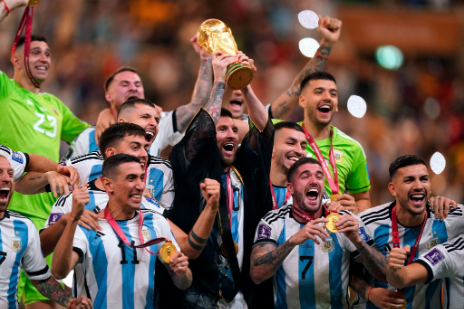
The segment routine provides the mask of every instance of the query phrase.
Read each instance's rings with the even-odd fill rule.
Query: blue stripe
[[[448,241],[448,235],[446,227],[445,221],[441,221],[437,219],[435,219],[433,220],[432,231],[433,237],[438,237],[440,241],[439,244]]]
[[[134,259],[133,248],[125,244],[124,243],[125,256],[128,263],[126,264],[121,264],[122,270],[122,284],[123,286],[121,291],[123,300],[123,309],[134,309],[134,290],[135,268],[136,265],[132,263]],[[129,242],[132,242],[132,238],[127,225],[127,221],[121,221],[117,222],[126,236]]]
[[[89,177],[89,181],[94,180],[94,179],[99,177],[102,176],[102,164],[94,164],[96,165],[92,166],[91,171]]]
[[[330,236],[332,237],[334,250],[329,253],[329,284],[330,288],[331,304],[332,308],[343,308],[343,298],[347,291],[343,291],[342,282],[342,276],[341,269],[343,258],[343,250],[341,247],[335,234],[331,233]]]
[[[425,293],[426,299],[426,303],[425,301],[426,306],[425,309],[434,309],[436,308],[431,308],[430,306],[432,298],[434,297],[438,287],[441,286],[442,280],[436,280],[427,285],[426,294]]]
[[[149,283],[146,299],[146,304],[145,309],[151,309],[155,308],[156,302],[156,289],[154,281],[155,273],[155,264],[157,255],[150,255],[150,261],[148,275],[148,285]],[[158,237],[155,230],[153,220],[153,213],[145,213],[145,219],[144,224],[151,233],[151,239],[154,239]],[[158,252],[158,244],[153,245],[148,248],[152,252]]]
[[[95,200],[94,192],[92,191],[88,191],[89,193],[89,203],[85,205],[85,209],[92,211],[94,211],[95,207],[96,207]]]
[[[275,194],[278,206],[280,208],[282,207],[285,201],[286,194],[287,192],[287,188],[274,186],[273,187]]]
[[[89,137],[89,149],[88,153],[95,151],[99,151],[99,147],[97,145],[95,141],[95,129],[91,130],[89,133],[88,139]]]
[[[96,232],[92,230],[89,231],[82,227],[78,227],[83,231],[87,238],[89,245],[90,254],[92,255],[92,264],[96,281],[98,288],[98,292],[93,302],[94,308],[107,308],[107,276],[108,262],[104,246],[101,237],[96,237]]]
[[[400,243],[400,247],[404,247],[404,246],[408,245],[411,247],[411,251],[413,247],[417,237],[420,230],[420,226],[415,228],[406,228],[405,231],[403,239],[403,244]],[[407,309],[412,309],[414,297],[416,286],[413,286],[402,289],[406,296],[407,305]],[[417,250],[413,261],[416,260],[419,255],[419,250]],[[409,254],[406,261],[406,263],[409,259]]]
[[[17,290],[21,260],[24,252],[27,247],[28,243],[28,228],[26,224],[22,221],[18,220],[13,220],[14,232],[14,237],[19,238],[21,242],[20,249],[16,254],[10,277],[7,295],[8,295],[7,299],[9,303],[9,309],[16,309],[17,295]],[[12,249],[9,253],[14,254]],[[13,242],[13,238],[11,241]]]
[[[299,274],[299,295],[300,307],[301,309],[310,308],[312,309],[316,307],[315,288],[314,265],[313,261],[314,257],[314,246],[316,245],[313,240],[309,239],[299,246],[298,272]],[[309,267],[305,272],[304,269],[310,263]],[[300,229],[304,228],[304,224],[301,224]],[[305,278],[303,280],[303,273]],[[321,278],[317,278],[320,280]]]
[[[148,181],[147,188],[148,189],[152,190],[152,194],[155,199],[160,200],[164,187],[164,173],[162,170],[155,168],[150,168]]]
[[[276,309],[287,309],[286,291],[285,272],[283,268],[283,265],[281,265],[278,270],[276,274],[275,283],[277,286],[277,292],[275,304]],[[285,220],[284,222],[284,226],[278,240],[277,245],[278,246],[282,245],[286,240],[286,235]]]

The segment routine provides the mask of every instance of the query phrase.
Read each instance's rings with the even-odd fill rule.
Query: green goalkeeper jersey
[[[59,158],[60,140],[62,139],[69,143],[80,133],[90,125],[80,120],[56,97],[47,93],[36,94],[23,88],[16,82],[0,71],[0,143],[14,150],[41,155],[49,158],[57,162]],[[15,192],[9,206],[10,209],[32,218],[47,219],[54,200],[52,195],[48,193],[30,196],[24,196]]]

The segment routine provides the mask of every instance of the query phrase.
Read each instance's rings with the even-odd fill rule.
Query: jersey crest
[[[427,243],[427,248],[430,249],[431,249],[440,243],[440,239],[437,237],[432,237],[434,238],[429,239]]]
[[[143,226],[142,229],[142,235],[144,239],[144,242],[147,242],[152,239],[151,233],[147,227],[145,226]]]
[[[16,252],[20,252],[22,248],[22,242],[20,237],[12,237],[11,240],[11,246],[12,250]]]
[[[325,243],[324,241],[321,245],[322,250],[325,252],[329,253],[333,251],[335,246],[334,243],[333,238],[331,237],[325,239]]]

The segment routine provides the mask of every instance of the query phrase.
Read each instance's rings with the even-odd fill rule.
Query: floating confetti
[[[355,95],[351,95],[349,99],[348,100],[347,106],[348,110],[354,117],[361,118],[365,115],[367,109],[367,105],[365,101],[362,97]]]
[[[299,41],[299,48],[302,54],[307,57],[312,58],[316,53],[319,47],[319,43],[314,39],[310,38],[305,38]]]
[[[310,29],[314,29],[318,27],[318,23],[319,19],[318,15],[312,11],[308,10],[307,10],[300,12],[298,15],[298,19],[301,25],[306,28]]]
[[[432,156],[430,160],[430,165],[433,172],[438,175],[438,174],[442,173],[446,166],[446,160],[444,156],[439,152],[435,152]]]

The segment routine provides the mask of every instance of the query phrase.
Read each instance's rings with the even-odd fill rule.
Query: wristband
[[[76,298],[72,300],[69,304],[68,308],[70,309],[72,306],[72,305],[76,300]]]
[[[367,296],[367,300],[370,301],[369,298],[371,292],[373,288],[373,287],[372,285],[369,291]]]
[[[324,56],[321,54],[320,54],[319,50],[317,50],[316,55],[318,57],[325,59],[329,59],[329,56]]]
[[[0,2],[3,2],[4,4],[4,8],[7,12],[7,17],[11,11],[4,0],[0,0]]]
[[[71,218],[72,218],[77,221],[81,219],[81,216],[78,217],[74,216],[70,211],[70,214]]]

